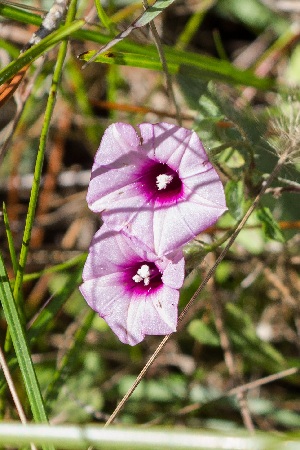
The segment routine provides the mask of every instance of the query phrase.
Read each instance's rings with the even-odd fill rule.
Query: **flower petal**
[[[150,218],[152,213],[153,207],[147,203],[143,195],[141,195],[138,188],[133,184],[112,193],[106,197],[106,210],[103,211],[102,216],[104,222],[111,228],[116,230],[120,230],[125,227],[135,219],[140,221],[136,216],[144,215],[143,225],[147,225],[147,222],[151,223]],[[96,203],[97,207],[101,202],[103,205],[103,199],[101,199]]]
[[[182,256],[182,251],[181,254],[181,259],[176,263],[169,263],[166,267],[162,276],[162,280],[165,285],[174,289],[179,289],[182,287],[184,280],[184,263],[185,265],[184,259]]]
[[[131,125],[124,123],[116,123],[109,126],[104,133],[100,146],[95,156],[95,166],[98,167],[104,165],[116,164],[121,156],[129,156],[140,147],[140,140],[135,129]]]
[[[183,177],[183,183],[185,187],[185,196],[188,200],[196,202],[200,204],[203,202],[207,205],[207,200],[213,207],[213,204],[221,209],[220,215],[227,210],[225,196],[223,186],[217,173],[215,169],[214,169],[209,162],[207,170],[201,173],[197,173],[189,177]]]
[[[138,240],[160,257],[167,254],[184,245],[210,225],[212,225],[226,209],[225,198],[222,184],[217,173],[209,161],[201,142],[196,133],[190,130],[167,123],[148,124],[144,123],[139,126],[142,139],[142,144],[133,127],[125,124],[118,123],[109,127],[105,133],[96,156],[87,197],[90,208],[97,212],[102,212],[102,217],[107,226],[117,231],[122,231],[129,236]],[[158,177],[164,177],[165,185],[159,180],[163,184],[158,185]]]
[[[120,271],[120,266],[127,260],[134,259],[137,255],[130,244],[130,240],[120,240],[118,233],[103,225],[94,236],[89,249],[89,253],[83,270],[83,280],[86,281],[94,278],[101,277],[108,274],[115,273]]]
[[[148,157],[163,163],[167,163],[174,171],[178,169],[182,158],[185,152],[190,140],[192,132],[189,130],[175,125],[162,122],[154,125],[146,123],[139,125],[142,138],[142,148],[146,150]]]
[[[134,345],[141,341],[144,336],[140,333],[136,336],[131,336],[128,328],[127,319],[130,306],[131,298],[127,296],[121,283],[119,274],[113,274],[104,277],[86,281],[79,287],[82,294],[91,308],[98,312],[99,316],[103,318],[122,342]]]
[[[118,337],[121,342],[135,345],[142,341],[146,334],[164,335],[176,331],[177,319],[177,306],[179,298],[179,291],[164,286],[152,294],[136,295],[128,296],[120,283],[119,274],[113,274],[100,278],[86,281],[80,286],[80,290],[90,307],[96,311],[107,323]]]
[[[118,123],[110,126],[104,134],[99,148],[96,154],[87,195],[87,202],[90,208],[95,212],[101,212],[106,208],[110,207],[115,198],[120,198],[124,188],[134,183],[139,176],[141,168],[145,165],[146,157],[140,150],[139,139],[135,130],[129,125]]]
[[[147,297],[144,310],[144,313],[147,320],[144,320],[145,326],[144,324],[143,332],[147,335],[162,335],[171,333],[176,331],[178,312],[177,308],[179,299],[179,291],[170,288],[165,286],[154,295]]]

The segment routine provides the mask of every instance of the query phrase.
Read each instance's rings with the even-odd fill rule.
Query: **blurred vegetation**
[[[279,1],[179,0],[166,7],[155,21],[163,46],[183,126],[197,131],[224,183],[229,211],[217,223],[186,247],[187,275],[180,297],[180,311],[186,306],[271,173],[284,151],[289,153],[282,168],[208,283],[191,307],[115,420],[118,424],[175,426],[229,431],[238,428],[275,432],[280,436],[300,430],[299,364],[300,338],[299,272],[300,224],[299,181],[300,105],[299,93],[300,73],[299,28],[300,14],[297,2],[289,2],[290,9],[282,9]],[[47,37],[18,56],[42,22],[42,16],[53,4],[49,1],[23,1],[18,3],[0,2],[0,79],[4,90],[0,116],[0,196],[6,206],[0,231],[3,260],[1,289],[0,342],[18,395],[28,420],[43,421],[42,404],[49,421],[54,424],[105,422],[160,343],[161,337],[149,336],[135,348],[121,344],[105,323],[90,310],[77,289],[88,247],[93,235],[100,225],[100,219],[88,210],[85,199],[93,158],[105,129],[111,122],[122,121],[133,124],[164,121],[176,123],[176,108],[169,98],[161,62],[147,25],[136,29],[113,48],[110,55],[104,53],[82,70],[83,63],[142,14],[142,3],[123,0],[71,2],[66,22]],[[24,338],[33,362],[42,398],[35,416],[24,382],[24,368],[10,341],[19,342]],[[0,421],[20,420],[4,375],[0,372]],[[29,249],[23,235],[33,185],[36,189],[36,209],[32,209]],[[10,90],[23,67],[27,70],[14,95]],[[42,181],[35,186],[37,161],[42,152],[39,171]],[[49,105],[49,91],[57,98],[52,111]],[[25,267],[17,266],[23,248]],[[17,302],[15,312],[3,298]],[[66,57],[62,55],[62,41],[66,47]],[[20,317],[14,333],[14,317]],[[61,56],[61,69],[56,69]],[[57,70],[57,83],[52,83]]]

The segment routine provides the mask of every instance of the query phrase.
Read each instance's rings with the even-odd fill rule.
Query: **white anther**
[[[156,183],[158,190],[165,189],[169,183],[173,180],[173,175],[161,174],[156,177]]]
[[[150,269],[148,265],[144,264],[137,271],[136,275],[135,275],[131,278],[137,283],[142,281],[143,279],[145,287],[146,286],[148,286],[150,282]]]

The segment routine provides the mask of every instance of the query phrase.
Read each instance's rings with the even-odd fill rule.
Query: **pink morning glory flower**
[[[121,232],[117,232],[110,229],[104,224],[93,238],[83,272],[83,283],[80,287],[81,292],[87,302],[107,323],[122,342],[134,345],[143,340],[146,335],[163,335],[176,331],[177,321],[177,308],[179,297],[178,289],[182,286],[184,278],[184,260],[180,251],[173,255],[172,261],[164,256],[159,257],[150,250]]]
[[[96,154],[87,195],[87,201],[92,211],[102,213],[102,219],[112,229],[121,230],[143,242],[158,255],[165,255],[188,242],[205,229],[213,224],[226,209],[225,198],[222,184],[217,173],[210,162],[201,142],[196,133],[190,130],[167,123],[145,124],[138,125],[140,136],[131,125],[120,123],[110,125],[104,134],[99,148]]]

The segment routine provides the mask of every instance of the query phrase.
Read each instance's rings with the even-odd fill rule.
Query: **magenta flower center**
[[[127,273],[125,283],[132,289],[137,293],[143,293],[148,292],[153,289],[157,289],[158,287],[162,286],[162,274],[153,262],[140,262],[131,267],[130,268]]]
[[[161,200],[162,202],[175,200],[179,197],[182,191],[182,182],[177,172],[164,163],[157,163],[153,164],[141,178],[143,187],[146,194],[148,200]]]

